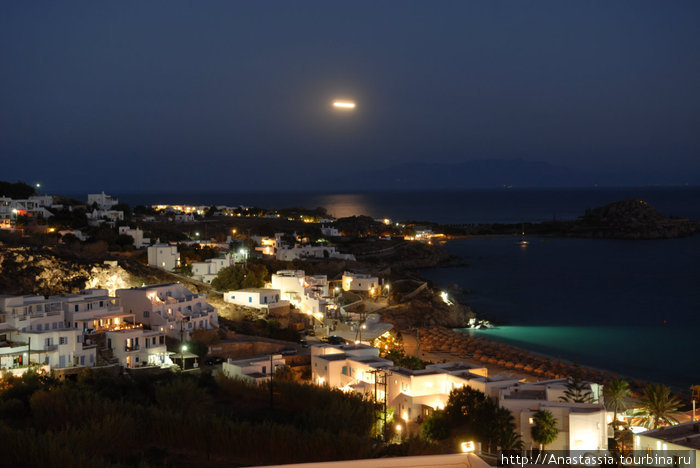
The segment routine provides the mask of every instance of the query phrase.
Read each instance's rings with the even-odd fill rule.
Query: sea
[[[519,246],[520,237],[493,237],[458,239],[447,242],[444,248],[460,259],[457,267],[424,269],[422,275],[444,289],[456,290],[455,299],[470,305],[479,317],[494,321],[498,325],[491,330],[465,331],[573,362],[614,372],[638,380],[662,382],[682,389],[700,383],[700,235],[678,239],[644,241],[531,237],[526,234],[527,246]],[[299,192],[118,194],[121,201],[131,204],[182,203],[202,205],[239,205],[272,208],[297,207],[324,207],[335,217],[362,215],[399,221],[431,221],[446,224],[517,223],[575,219],[587,209],[624,199],[643,199],[666,215],[700,220],[700,187],[643,187],[639,188],[517,189],[443,191],[328,193]]]

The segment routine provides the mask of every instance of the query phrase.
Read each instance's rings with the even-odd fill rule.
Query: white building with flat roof
[[[303,270],[280,270],[271,276],[271,287],[280,291],[280,299],[288,301],[302,312],[315,318],[321,322],[324,318],[327,310],[328,302],[326,298],[328,295],[328,283],[326,275],[306,276]]]
[[[688,468],[700,468],[700,422],[696,421],[689,422],[639,433],[633,436],[633,448],[635,452],[657,454],[662,457],[668,457],[672,463],[665,466]]]
[[[65,301],[61,296],[48,297],[37,295],[28,296],[0,296],[0,323],[4,324],[4,333],[0,332],[0,341],[18,345],[15,350],[10,349],[5,351],[6,358],[2,360],[5,365],[26,366],[30,361],[42,365],[48,365],[52,369],[61,369],[82,366],[94,366],[96,361],[95,344],[84,343],[82,330],[69,327],[66,322]]]
[[[177,246],[173,246],[166,244],[159,243],[148,247],[148,262],[149,266],[160,268],[168,271],[172,271],[180,266],[180,256],[177,249]]]
[[[608,445],[607,423],[607,415],[602,398],[602,385],[589,383],[587,390],[591,391],[594,403],[573,403],[560,401],[566,389],[567,378],[529,383],[518,383],[499,390],[498,404],[510,410],[515,418],[516,431],[520,434],[526,449],[538,448],[538,444],[532,440],[531,432],[534,414],[542,409],[552,413],[556,419],[559,432],[556,440],[546,447],[550,450],[606,450]]]
[[[273,307],[280,302],[280,290],[276,289],[260,288],[245,288],[224,293],[224,301],[232,304],[260,309],[267,309],[272,306]]]
[[[151,242],[149,238],[144,237],[144,232],[139,228],[131,228],[127,226],[121,226],[117,229],[120,235],[127,235],[133,237],[133,244],[136,249],[143,248],[149,246]]]
[[[102,192],[98,194],[87,194],[87,203],[89,207],[96,205],[99,209],[104,210],[109,210],[120,202],[116,199]]]
[[[345,291],[366,292],[371,293],[379,290],[379,278],[375,276],[350,272],[349,271],[345,271],[342,276],[342,289]]]
[[[126,289],[120,289],[116,291],[118,302],[125,312],[135,315],[136,321],[142,323],[150,329],[162,332],[171,337],[179,340],[181,336],[185,339],[189,339],[193,331],[200,329],[211,329],[218,328],[218,316],[216,308],[206,302],[206,296],[202,294],[194,294],[183,285],[179,283],[166,283]]]
[[[342,260],[355,260],[355,256],[351,254],[343,254],[337,251],[335,247],[331,246],[315,245],[298,245],[291,247],[284,246],[278,249],[277,248],[276,256],[277,260],[286,261],[292,261],[296,259],[313,258],[319,259],[328,258],[332,258]]]
[[[149,366],[168,367],[173,364],[170,354],[167,350],[165,340],[165,333],[157,330],[147,330],[139,325],[137,326],[127,327],[106,332],[107,346],[112,352],[122,366],[126,368],[136,368]]]
[[[551,450],[607,450],[607,415],[602,399],[602,386],[592,383],[586,384],[593,397],[593,403],[573,403],[560,401],[566,389],[566,379],[528,383],[506,376],[488,377],[488,369],[459,362],[427,365],[423,370],[411,370],[396,366],[389,360],[379,357],[379,350],[365,345],[347,345],[343,346],[319,345],[311,348],[311,363],[312,379],[314,383],[357,393],[368,393],[392,407],[398,417],[407,421],[421,422],[434,411],[445,407],[453,390],[466,386],[480,391],[513,414],[517,432],[524,442],[526,449],[538,448],[531,438],[532,418],[538,410],[549,410],[557,420],[559,434],[556,441],[546,447]],[[374,385],[376,379],[381,379],[378,383],[386,381],[386,395],[383,385]]]
[[[258,246],[255,247],[255,250],[260,252],[261,254],[269,256],[275,256],[279,249],[283,248],[282,237],[285,235],[282,233],[276,233],[274,237],[256,236],[252,236],[251,238]]]
[[[262,355],[254,357],[234,360],[230,359],[223,363],[222,370],[225,375],[231,378],[235,378],[257,383],[268,381],[278,368],[286,366],[284,358],[281,354],[274,354],[272,355]]]
[[[196,262],[192,263],[192,277],[209,285],[222,269],[223,269],[234,264],[236,259],[228,252],[224,257],[207,259],[205,262]]]

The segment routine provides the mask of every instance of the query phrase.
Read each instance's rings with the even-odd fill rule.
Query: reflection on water
[[[373,217],[377,215],[372,211],[372,205],[367,194],[329,194],[327,195],[320,195],[318,198],[319,204],[327,209],[328,213],[337,218],[353,216],[365,215]]]

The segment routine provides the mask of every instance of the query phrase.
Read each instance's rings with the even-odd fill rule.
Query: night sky
[[[618,171],[621,183],[700,183],[700,1],[568,2],[475,2],[197,1],[91,2],[3,2],[0,6],[0,180],[42,182],[46,192],[104,190],[110,191],[313,190],[318,180],[351,179],[362,189],[361,179],[349,177],[355,172],[378,170],[408,162],[453,163],[485,159],[541,161],[581,171]],[[333,98],[352,98],[358,103],[355,112],[332,111]]]

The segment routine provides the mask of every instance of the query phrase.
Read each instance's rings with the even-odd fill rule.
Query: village
[[[35,193],[24,198],[0,197],[0,215],[5,267],[11,255],[40,256],[46,247],[88,253],[92,261],[100,260],[106,276],[60,285],[50,292],[11,287],[0,295],[0,370],[5,378],[21,378],[27,371],[73,380],[87,369],[125,376],[209,372],[259,387],[262,393],[282,374],[295,381],[362,396],[376,405],[381,437],[397,443],[412,437],[441,438],[429,431],[460,390],[476,391],[512,415],[513,440],[477,440],[469,449],[488,456],[500,449],[533,451],[544,445],[534,430],[543,414],[551,416],[557,435],[546,443],[550,450],[577,451],[609,450],[611,440],[633,450],[676,448],[698,450],[693,434],[698,433],[693,411],[666,422],[682,421],[673,431],[687,428],[687,434],[669,439],[658,428],[664,421],[648,425],[630,400],[632,392],[644,395],[646,382],[633,382],[622,396],[610,392],[624,377],[532,354],[524,350],[478,338],[452,329],[488,325],[445,292],[421,280],[415,269],[447,260],[438,246],[447,236],[420,225],[362,217],[336,220],[319,209],[267,210],[247,207],[167,205],[131,208],[104,193],[88,194],[84,203]],[[149,270],[149,284],[128,271],[134,262]]]

